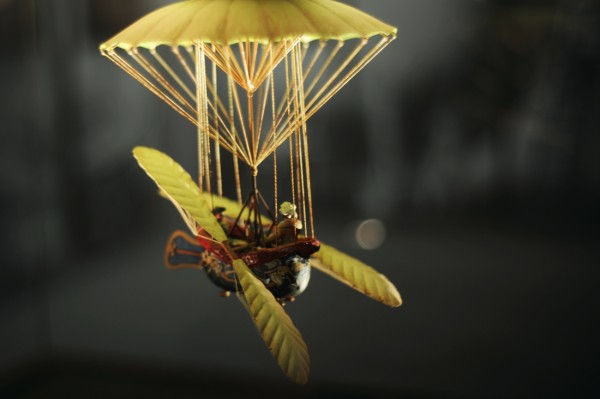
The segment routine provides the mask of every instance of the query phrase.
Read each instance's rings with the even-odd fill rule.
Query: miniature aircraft
[[[283,308],[307,288],[312,267],[319,270],[364,294],[391,307],[399,307],[402,302],[398,291],[388,279],[369,266],[319,241],[316,237],[313,210],[307,121],[395,37],[396,29],[354,8],[334,0],[185,0],[159,9],[145,16],[100,46],[102,53],[197,127],[198,177],[196,181],[168,155],[149,147],[136,147],[132,152],[140,166],[158,186],[160,194],[173,202],[190,232],[176,231],[169,238],[165,251],[165,264],[170,269],[192,268],[204,271],[212,282],[223,290],[224,296],[235,291],[249,312],[267,346],[288,378],[301,385],[308,381],[310,362],[307,347],[301,335]],[[231,158],[236,201],[223,196],[223,182],[226,175],[222,162]],[[271,163],[273,182],[270,188],[258,188],[260,169],[268,159]],[[241,172],[243,164],[249,172],[245,180]],[[289,196],[282,202],[282,192],[288,190]]]

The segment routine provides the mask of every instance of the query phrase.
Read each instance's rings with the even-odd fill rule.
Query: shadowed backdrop
[[[266,349],[246,313],[235,298],[223,299],[202,272],[168,272],[162,265],[162,249],[171,230],[184,227],[177,212],[161,197],[130,155],[136,144],[159,148],[194,171],[195,128],[98,53],[98,44],[166,0],[50,0],[0,0],[1,98],[0,199],[3,224],[0,257],[0,387],[3,397],[290,397],[590,397],[599,393],[597,332],[599,260],[600,140],[600,5],[593,1],[461,1],[405,0],[346,1],[398,27],[398,38],[309,122],[316,229],[319,238],[371,264],[394,281],[406,302],[400,309],[388,309],[315,271],[307,292],[287,308],[310,348],[312,363],[311,383],[303,389],[289,385]],[[233,196],[233,181],[225,190]]]

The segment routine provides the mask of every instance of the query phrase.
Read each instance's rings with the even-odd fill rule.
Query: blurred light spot
[[[375,219],[368,219],[358,224],[355,233],[355,238],[357,243],[362,249],[369,250],[374,250],[380,247],[384,242],[386,238],[386,228],[382,221]]]

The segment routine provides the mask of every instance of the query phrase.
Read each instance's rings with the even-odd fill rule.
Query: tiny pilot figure
[[[295,205],[286,201],[281,204],[280,208],[280,212],[284,218],[282,221],[277,224],[274,230],[266,239],[266,243],[271,243],[275,242],[280,245],[288,244],[296,241],[297,235],[297,231],[303,228],[302,222],[298,218]]]

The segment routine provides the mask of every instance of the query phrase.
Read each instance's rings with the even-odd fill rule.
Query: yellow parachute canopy
[[[186,0],[163,7],[145,16],[100,46],[100,50],[110,50],[118,47],[126,50],[139,47],[151,49],[160,45],[179,46],[190,46],[199,42],[223,45],[228,45],[240,42],[255,42],[266,43],[299,38],[305,42],[316,40],[344,40],[356,38],[368,38],[375,35],[396,35],[396,29],[359,10],[340,2],[329,0]]]

